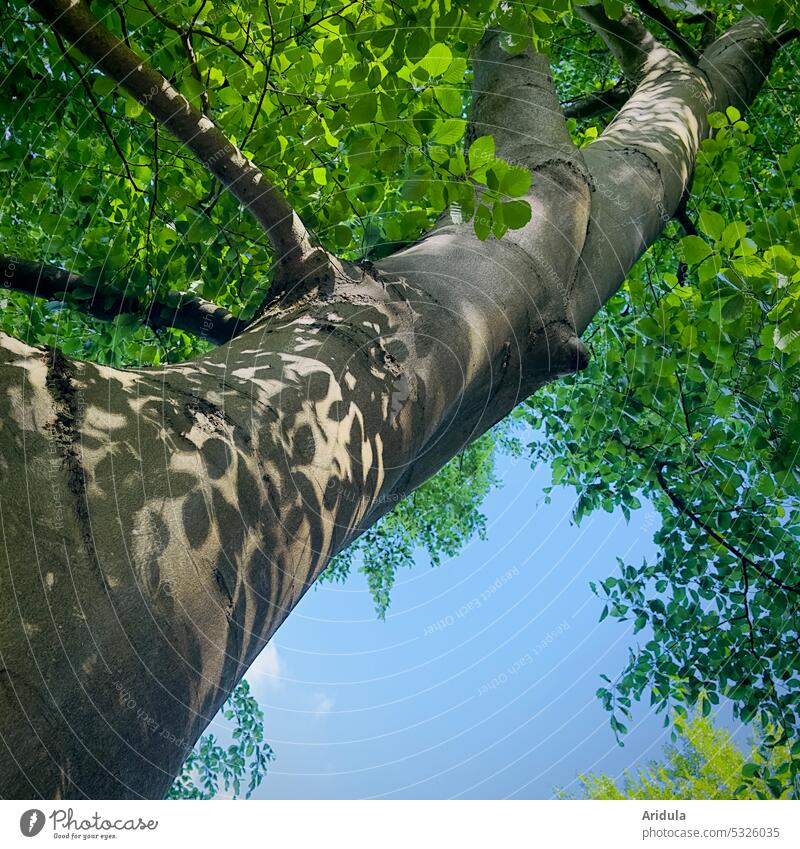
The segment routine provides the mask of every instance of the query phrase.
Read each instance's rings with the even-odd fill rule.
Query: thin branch
[[[207,83],[204,84],[199,68],[197,59],[192,40],[193,29],[200,15],[205,7],[207,0],[203,0],[194,15],[188,29],[181,34],[181,38],[189,63],[191,73],[194,78],[201,86],[200,97],[202,110],[203,114],[210,118],[211,116],[211,111],[207,87]]]
[[[668,34],[677,52],[690,64],[696,65],[699,60],[699,54],[680,32],[675,23],[662,9],[647,0],[636,0],[635,4],[643,14],[662,27]]]
[[[692,235],[697,236],[699,233],[696,227],[690,218],[686,209],[685,205],[680,206],[674,214],[675,220],[680,224],[686,235]]]
[[[242,139],[241,146],[245,148],[247,141],[254,130],[268,90],[271,82],[271,75],[275,52],[276,45],[275,40],[273,19],[270,1],[266,0],[265,5],[270,28],[270,48],[265,70],[265,76],[263,86],[250,123]]]
[[[800,37],[800,28],[789,28],[777,34],[776,39],[778,46],[783,47],[799,37]]]
[[[746,561],[742,558],[741,563],[741,567],[743,582],[743,597],[744,613],[748,628],[749,634],[749,640],[752,653],[757,654],[755,646],[753,623],[751,616],[749,605],[749,575]]]
[[[209,30],[195,27],[195,23],[199,15],[199,10],[191,25],[187,27],[173,22],[155,9],[148,0],[144,0],[144,4],[153,17],[161,24],[167,28],[179,34],[182,38],[186,36],[197,35],[227,49],[235,55],[251,69],[255,66],[243,50],[239,50],[233,42],[217,35]]]
[[[684,500],[671,489],[661,469],[656,468],[656,477],[662,489],[679,512],[688,517],[693,523],[737,558],[751,567],[760,575],[775,585],[788,592],[800,594],[800,584],[790,585],[773,576],[762,567],[734,545],[730,543],[688,506]]]
[[[123,39],[126,45],[130,47],[130,41],[126,17],[121,4],[114,1],[113,5],[120,23],[120,28],[123,35]]]
[[[192,37],[190,32],[186,32],[181,38],[189,63],[191,73],[193,77],[201,86],[200,96],[202,113],[207,117],[211,118],[211,111],[207,88],[205,86],[198,66],[197,57],[192,44]]]
[[[73,308],[99,319],[109,321],[122,314],[142,314],[145,310],[144,323],[154,329],[177,328],[201,337],[219,345],[229,341],[245,329],[246,324],[224,308],[191,294],[171,292],[164,297],[156,297],[149,305],[143,304],[138,298],[119,295],[108,304],[109,290],[88,281],[78,275],[52,264],[21,260],[15,257],[0,256],[0,282],[4,288],[16,290],[33,296],[61,302]]]
[[[325,14],[315,20],[308,22],[305,26],[286,37],[277,41],[276,44],[282,44],[291,40],[295,40],[322,23],[330,19],[341,16],[342,13],[352,6],[360,4],[363,0],[352,0],[335,11]]]
[[[65,59],[72,68],[81,84],[87,97],[92,105],[96,115],[120,160],[125,170],[127,178],[136,192],[142,191],[135,181],[127,158],[122,150],[92,89],[82,72],[78,64],[74,61],[62,39],[57,32],[53,32],[55,39]]]
[[[148,266],[150,261],[149,257],[152,231],[152,226],[155,215],[158,202],[159,178],[159,156],[158,121],[153,118],[153,175],[152,190],[149,207],[146,234],[146,251]]]
[[[313,245],[307,230],[279,190],[266,179],[264,175],[219,129],[215,124],[188,101],[165,77],[103,25],[85,4],[71,0],[33,0],[31,5],[59,34],[72,43],[105,73],[170,130],[239,201],[260,224],[268,236],[276,255],[276,289],[279,294],[302,280],[308,286],[319,286],[332,281],[338,264],[326,251]]]
[[[268,90],[273,87],[271,81],[272,68],[275,52],[274,26],[270,2],[266,1],[266,9],[270,27],[270,49],[266,66],[264,82],[250,123],[241,140],[240,147],[245,150],[247,142],[254,130]],[[220,199],[222,193],[218,190],[210,192],[201,204],[204,208],[204,213],[209,216]]]
[[[716,39],[716,30],[717,16],[715,12],[705,12],[702,16],[704,19],[700,40],[701,49],[704,50]]]

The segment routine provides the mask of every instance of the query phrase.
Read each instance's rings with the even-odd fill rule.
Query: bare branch
[[[715,40],[716,34],[716,30],[717,16],[715,12],[706,12],[701,16],[704,18],[702,31],[700,39],[700,44],[703,51]]]
[[[205,116],[186,99],[164,76],[105,27],[84,3],[73,0],[32,0],[31,5],[59,34],[72,43],[99,68],[139,102],[197,156],[206,169],[222,182],[263,227],[276,253],[276,288],[281,291],[299,282],[309,285],[319,285],[332,279],[337,263],[326,251],[313,245],[307,230],[279,190],[267,180],[261,171]]]
[[[581,259],[582,267],[576,305],[576,326],[583,330],[596,310],[616,290],[634,263],[662,232],[665,222],[674,215],[689,185],[700,145],[709,132],[708,115],[733,105],[745,112],[765,81],[778,45],[762,20],[753,17],[737,23],[708,47],[696,68],[656,40],[640,22],[628,14],[618,21],[609,21],[600,7],[580,7],[581,16],[588,17],[620,61],[626,76],[639,81],[631,97],[596,141],[581,149],[597,189],[592,196],[592,222]]]
[[[746,560],[741,559],[741,568],[743,583],[743,598],[744,614],[748,628],[749,634],[749,640],[752,653],[756,654],[754,635],[753,621],[751,615],[749,605],[749,575]]]
[[[710,82],[714,97],[713,110],[724,111],[727,106],[732,105],[745,112],[763,85],[775,55],[782,45],[780,39],[770,32],[762,19],[753,17],[744,19],[724,32],[704,51],[698,67]]]
[[[777,44],[782,47],[787,45],[800,36],[800,28],[790,28],[782,31],[777,34],[776,39]]]
[[[197,57],[193,46],[191,33],[187,32],[182,37],[182,42],[189,62],[191,73],[194,78],[201,86],[200,96],[202,109],[203,114],[207,117],[211,118],[211,111],[207,88],[204,83],[198,66]]]
[[[14,257],[0,256],[0,277],[3,287],[13,289],[37,297],[59,301],[101,320],[112,320],[120,314],[143,314],[143,322],[153,329],[173,327],[207,339],[219,345],[229,341],[244,330],[247,325],[227,310],[213,303],[189,294],[173,292],[162,298],[156,298],[148,305],[144,305],[138,298],[121,295],[107,304],[108,292],[77,275],[55,265],[18,259]],[[91,291],[91,297],[84,300],[74,296]],[[71,295],[69,301],[65,301],[65,295]]]

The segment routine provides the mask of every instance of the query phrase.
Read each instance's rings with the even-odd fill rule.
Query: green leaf
[[[721,313],[722,317],[727,320],[732,320],[737,318],[743,312],[746,302],[745,298],[742,294],[737,293],[725,301],[722,306]]]
[[[92,88],[95,94],[101,97],[107,96],[115,90],[116,86],[113,80],[103,74],[94,77],[92,84]]]
[[[410,34],[407,39],[405,47],[405,54],[412,62],[416,62],[424,56],[428,50],[430,45],[430,40],[428,35],[423,28],[417,27]]]
[[[453,118],[437,122],[430,136],[432,140],[442,144],[451,145],[461,140],[464,134],[466,124],[466,120]]]
[[[419,66],[428,72],[431,77],[439,76],[445,73],[450,66],[453,58],[450,48],[444,43],[437,42],[433,44],[423,59],[419,62]]]
[[[367,93],[356,96],[350,111],[350,120],[356,125],[371,123],[375,119],[377,112],[377,95],[373,93]]]
[[[504,174],[500,182],[500,191],[505,195],[511,197],[518,197],[526,194],[530,191],[531,183],[531,174],[529,170],[520,166],[513,166]]]
[[[144,108],[140,103],[128,95],[125,99],[124,110],[126,117],[134,119],[142,115]]]
[[[484,135],[475,139],[469,147],[468,154],[469,162],[471,170],[475,171],[489,163],[494,159],[495,151],[495,146],[494,139],[489,135]]]
[[[697,236],[691,235],[685,237],[680,240],[680,244],[684,259],[689,265],[697,265],[712,254],[712,250],[708,244],[701,238]]]
[[[502,211],[502,219],[505,225],[510,229],[519,229],[525,226],[531,219],[532,210],[530,204],[525,201],[511,201],[498,204]]]
[[[343,52],[343,41],[339,38],[335,37],[326,41],[321,53],[323,62],[329,66],[334,66],[341,59]]]
[[[486,205],[481,205],[476,210],[473,219],[473,226],[476,236],[482,241],[486,240],[491,232],[492,223],[492,214],[490,209]]]
[[[726,226],[721,237],[722,246],[727,249],[731,249],[740,241],[745,238],[747,231],[747,227],[745,223],[741,222],[733,222]]]
[[[717,212],[708,208],[703,208],[700,213],[698,219],[698,229],[714,240],[719,240],[725,227],[725,219]]]

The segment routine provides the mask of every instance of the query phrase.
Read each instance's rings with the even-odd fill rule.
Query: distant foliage
[[[701,800],[798,798],[797,787],[786,787],[780,777],[782,765],[790,759],[790,752],[782,746],[771,749],[766,757],[762,755],[760,746],[755,744],[748,756],[734,743],[728,731],[714,727],[710,718],[699,715],[690,720],[677,718],[675,724],[676,742],[666,748],[663,759],[634,771],[626,771],[621,779],[606,775],[589,773],[578,776],[581,787],[578,797],[595,800],[635,799],[640,800]],[[570,798],[563,792],[558,794],[563,798]]]
[[[495,473],[497,453],[519,454],[521,450],[517,420],[512,416],[479,439],[467,446],[435,476],[406,498],[398,502],[388,514],[333,560],[321,577],[321,581],[344,582],[355,564],[365,576],[379,617],[384,619],[391,600],[391,592],[399,569],[413,567],[418,551],[424,551],[430,559],[431,565],[438,566],[444,558],[455,556],[474,537],[485,538],[486,520],[480,508],[489,492],[501,484]]]
[[[222,716],[233,725],[231,734],[232,742],[226,746],[222,744],[211,734],[202,736],[185,762],[166,798],[171,799],[211,799],[220,794],[230,795],[233,799],[241,797],[249,798],[265,777],[269,764],[274,758],[273,750],[264,740],[264,716],[255,698],[251,695],[248,682],[243,679],[235,689],[223,707]]]

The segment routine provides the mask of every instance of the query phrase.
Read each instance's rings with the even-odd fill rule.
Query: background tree
[[[579,775],[580,798],[602,800],[637,799],[642,800],[745,799],[796,798],[780,777],[782,768],[792,757],[787,747],[780,746],[769,749],[766,758],[762,753],[763,745],[755,744],[748,757],[735,743],[728,732],[713,725],[710,717],[698,714],[691,718],[679,717],[675,720],[675,742],[665,749],[664,758],[637,770],[626,772],[621,781],[610,776],[594,774]],[[566,794],[558,794],[563,798],[571,798]]]
[[[741,716],[766,725],[765,746],[783,745],[797,727],[796,410],[798,252],[791,136],[796,113],[791,76],[795,12],[788,4],[620,5],[453,3],[177,3],[162,11],[147,2],[14,2],[3,15],[5,135],[2,140],[5,311],[2,345],[2,473],[23,491],[5,490],[1,504],[6,555],[0,627],[3,759],[0,779],[13,795],[163,795],[195,741],[269,637],[320,573],[339,578],[349,569],[347,545],[358,544],[379,611],[385,610],[395,570],[420,543],[437,559],[477,530],[497,444],[519,450],[512,426],[480,436],[512,412],[542,433],[532,457],[552,461],[556,481],[580,488],[577,518],[598,507],[634,509],[645,494],[660,508],[663,558],[603,583],[611,616],[631,616],[652,635],[619,678],[599,691],[619,735],[633,700],[647,693],[664,713],[728,695]],[[770,96],[760,98],[750,124],[742,119],[776,60]],[[797,762],[788,759],[781,780],[796,781]],[[553,378],[579,372],[523,403]]]

